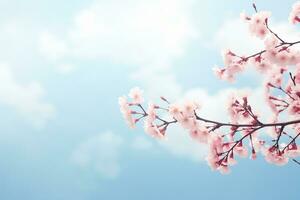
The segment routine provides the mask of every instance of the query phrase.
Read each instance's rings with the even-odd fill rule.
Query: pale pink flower
[[[144,124],[144,128],[145,132],[149,134],[150,136],[160,139],[164,138],[165,133],[165,129],[160,129],[155,125],[151,123],[147,120],[146,120]]]
[[[288,108],[290,114],[293,115],[299,115],[300,113],[300,99],[299,99],[292,101],[289,106],[289,110]]]
[[[224,174],[229,174],[230,172],[230,170],[228,166],[226,165],[222,165],[217,169],[221,172],[219,173],[226,175]]]
[[[243,157],[247,157],[248,153],[248,152],[247,148],[243,146],[242,142],[237,143],[239,144],[234,148],[234,153],[235,153],[240,156]]]
[[[194,119],[189,116],[185,115],[182,115],[182,117],[179,117],[177,120],[183,128],[188,129],[188,130],[193,129],[195,125],[194,120]]]
[[[288,64],[291,65],[297,65],[295,64],[300,63],[300,54],[299,50],[291,49],[289,49],[289,57]]]
[[[297,64],[296,67],[296,71],[294,75],[295,77],[295,82],[296,84],[300,84],[300,64]]]
[[[211,134],[211,136],[207,139],[209,139],[208,142],[209,148],[211,152],[220,153],[223,151],[223,138],[220,136],[216,134]]]
[[[276,59],[277,64],[282,65],[286,65],[289,61],[289,54],[288,52],[284,50],[285,51],[281,51],[276,54],[276,56],[275,61]]]
[[[247,21],[251,20],[250,16],[246,15],[246,13],[245,12],[241,12],[240,15],[240,19],[246,22],[249,22]]]
[[[267,37],[266,38],[264,42],[265,48],[265,49],[270,50],[275,48],[279,43],[278,39],[272,34],[271,34]]]
[[[277,151],[275,148],[271,147],[269,148],[265,151],[265,160],[270,163],[275,164],[279,166],[283,166],[283,165],[287,164],[289,159],[282,153]]]
[[[278,53],[277,49],[273,48],[269,49],[267,49],[264,55],[265,56],[265,60],[266,58],[269,62],[274,63],[276,64],[277,62],[277,57],[276,57]]]
[[[262,40],[269,32],[267,28],[265,23],[268,18],[269,18],[271,14],[270,12],[262,11],[261,12],[255,13],[255,14],[251,16],[251,20],[247,23],[249,23],[249,27],[250,33],[251,33],[257,37],[261,38]]]
[[[223,68],[213,68],[213,70],[216,76],[221,79],[224,80],[231,82],[233,82],[234,81],[234,77],[237,73],[241,72],[245,69],[245,65],[247,61],[247,60],[235,55],[232,51],[228,50],[227,50],[223,52],[223,59],[225,67]]]
[[[179,104],[172,104],[170,105],[168,110],[169,110],[170,115],[176,119],[180,118],[182,115],[182,113],[181,108]]]
[[[120,97],[119,96],[119,101],[120,109],[121,113],[122,113],[125,120],[129,126],[130,128],[134,128],[135,126],[135,121],[132,116],[132,111],[130,109],[129,105],[127,101],[127,98],[124,96]]]
[[[229,156],[227,163],[228,161],[228,165],[232,166],[236,164],[237,164],[237,162],[234,158],[230,158]]]
[[[224,75],[224,74],[226,70],[221,68],[215,67],[211,70],[213,70],[213,73],[218,77],[216,78],[223,79]]]
[[[250,159],[254,160],[258,157],[257,156],[256,152],[252,152],[250,158]]]
[[[216,170],[220,165],[218,164],[219,158],[216,154],[212,153],[209,153],[207,157],[206,158],[207,163],[210,167],[212,170]]]
[[[142,94],[143,96],[143,91],[139,88],[137,87],[135,87],[131,89],[129,93],[129,97],[133,99],[133,103],[135,104],[139,104],[143,103],[144,100]]]
[[[223,62],[225,66],[229,66],[230,65],[235,61],[236,57],[236,55],[230,50],[225,50],[225,52],[224,50],[222,54],[223,58]]]
[[[149,102],[147,112],[148,116],[147,114],[147,119],[149,123],[153,123],[154,122],[156,118],[155,106],[156,105],[151,102]]]
[[[300,22],[299,13],[300,15],[300,3],[299,1],[295,3],[292,7],[292,9],[290,13],[289,18],[290,23],[295,24]]]
[[[295,99],[299,99],[300,97],[300,86],[298,83],[295,87],[294,84],[290,82],[289,84],[290,84],[288,88],[285,90]]]
[[[286,151],[286,154],[288,157],[295,158],[300,156],[300,147],[295,144],[297,143],[293,143],[289,145]]]
[[[281,87],[283,80],[283,73],[286,69],[282,67],[274,67],[272,71],[270,72],[268,77],[267,82],[272,85],[277,87]]]
[[[242,105],[247,104],[248,94],[246,93],[243,94],[241,93],[237,95],[233,95],[232,93],[231,97],[228,98],[227,106],[227,110],[231,119],[232,122],[235,123],[239,121],[240,120],[244,120],[244,121],[249,119],[249,115],[247,111],[246,113],[244,106]],[[238,98],[243,100],[240,102],[237,97],[237,96],[241,98]]]
[[[206,127],[202,126],[199,126],[201,127],[191,129],[190,132],[190,136],[194,139],[202,143],[203,143],[207,144],[209,135],[209,132]]]
[[[261,72],[265,73],[270,70],[272,70],[273,64],[271,63],[266,59],[260,57],[256,57],[256,58],[251,59],[251,62],[259,72]]]
[[[256,152],[259,152],[264,146],[265,145],[265,141],[261,140],[260,141],[257,137],[253,137],[252,139],[252,143],[254,148]]]
[[[195,102],[188,100],[184,102],[182,106],[182,109],[183,115],[190,116],[194,116],[194,111],[199,108],[197,104]]]

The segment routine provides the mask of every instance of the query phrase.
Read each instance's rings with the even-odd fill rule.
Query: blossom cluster
[[[237,157],[250,157],[250,159],[256,159],[259,152],[267,162],[281,166],[287,164],[291,159],[299,164],[296,158],[300,156],[300,145],[297,144],[297,139],[300,138],[300,52],[296,47],[300,41],[291,42],[287,42],[283,39],[270,28],[268,23],[271,13],[266,11],[257,11],[256,6],[254,4],[255,13],[251,16],[241,14],[242,19],[249,25],[249,30],[252,35],[261,39],[265,49],[251,55],[245,56],[240,56],[236,53],[230,50],[224,51],[223,55],[224,67],[213,69],[218,78],[227,81],[233,82],[237,75],[249,67],[254,67],[264,78],[263,86],[265,91],[264,96],[266,103],[272,110],[272,122],[263,122],[258,113],[254,112],[248,99],[248,94],[242,94],[230,96],[227,107],[228,115],[230,118],[230,122],[221,122],[208,119],[201,117],[201,107],[198,102],[190,101],[184,101],[180,103],[172,103],[162,96],[161,99],[166,105],[164,107],[149,101],[147,108],[143,107],[144,100],[142,91],[137,87],[132,89],[127,97],[124,96],[119,98],[119,102],[122,114],[130,127],[135,127],[136,123],[143,119],[145,132],[153,137],[161,139],[166,137],[167,130],[170,125],[176,124],[186,129],[190,137],[204,145],[208,146],[207,162],[211,169],[220,171],[222,173],[228,173],[231,166],[237,163]],[[297,2],[293,7],[289,18],[291,23],[295,24],[300,22],[300,2]],[[289,120],[281,121],[282,118]]]

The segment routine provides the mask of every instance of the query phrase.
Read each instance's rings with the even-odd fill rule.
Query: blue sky
[[[0,199],[56,200],[65,199],[83,200],[104,199],[118,200],[123,199],[229,199],[299,199],[299,166],[293,163],[283,167],[274,166],[267,163],[260,157],[255,162],[243,158],[232,170],[231,174],[226,176],[211,171],[204,161],[205,147],[191,141],[183,131],[177,128],[171,129],[169,141],[158,142],[146,136],[141,128],[130,130],[123,121],[117,103],[117,97],[126,94],[132,86],[139,86],[144,89],[147,97],[157,99],[162,94],[172,100],[191,95],[202,99],[205,108],[203,114],[216,119],[227,119],[223,112],[226,96],[231,90],[247,88],[253,92],[253,99],[261,99],[260,76],[250,70],[248,74],[243,74],[234,85],[218,81],[210,70],[215,65],[222,65],[221,50],[228,47],[247,53],[259,48],[261,42],[246,35],[248,29],[238,19],[241,11],[253,12],[250,2],[245,1],[171,0],[122,0],[107,1],[103,0],[43,1],[0,0],[0,119]],[[296,37],[298,29],[287,24],[287,18],[293,1],[281,1],[261,0],[256,2],[258,8],[272,10],[272,26],[283,35],[288,33]],[[264,106],[258,103],[258,109]]]

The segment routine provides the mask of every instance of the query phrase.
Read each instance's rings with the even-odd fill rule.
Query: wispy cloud
[[[119,159],[123,142],[123,138],[120,136],[111,132],[105,132],[96,135],[89,138],[78,146],[71,155],[71,159],[74,163],[80,167],[85,170],[90,170],[98,173],[102,177],[111,179],[115,178],[119,175],[121,168],[119,163]]]
[[[150,139],[145,138],[145,136],[136,136],[133,140],[131,144],[131,145],[134,150],[139,150],[137,151],[144,150],[151,150],[153,148],[153,144]]]
[[[75,15],[73,24],[65,29],[61,35],[55,35],[48,32],[41,35],[40,45],[42,50],[42,54],[46,57],[58,58],[60,56],[64,56],[72,57],[76,59],[100,60],[104,60],[116,63],[129,64],[137,67],[146,65],[167,64],[175,57],[181,56],[189,38],[196,36],[195,32],[195,28],[191,22],[189,11],[190,1],[176,0],[166,0],[140,1],[134,0],[126,3],[121,1],[114,0],[112,1],[97,1],[88,7],[82,10]]]
[[[39,127],[43,125],[45,122],[54,117],[55,113],[55,109],[53,105],[44,101],[43,98],[45,95],[45,91],[40,83],[32,81],[32,82],[26,84],[22,84],[17,81],[12,70],[10,69],[8,65],[0,64],[0,102],[13,108],[23,116],[34,124],[34,125]]]

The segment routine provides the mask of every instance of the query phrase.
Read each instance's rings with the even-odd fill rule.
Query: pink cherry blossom
[[[248,20],[249,25],[249,29],[250,33],[262,39],[266,36],[269,32],[266,26],[266,21],[271,15],[271,13],[266,11],[261,11],[256,13],[251,16],[249,22]]]
[[[251,59],[251,64],[255,66],[256,69],[260,72],[265,73],[270,70],[273,70],[271,69],[275,66],[273,64],[269,62],[270,61],[266,59],[261,57],[262,56],[258,56]]]
[[[271,147],[270,148],[266,150],[265,157],[265,158],[267,162],[281,166],[285,165],[287,164],[289,160],[288,157],[287,157],[282,153],[276,150],[275,148]]]
[[[207,144],[209,136],[209,132],[207,128],[203,126],[197,126],[199,127],[195,127],[190,130],[190,136],[194,139],[202,143]]]
[[[299,146],[295,143],[291,143],[293,144],[288,145],[288,147],[286,151],[286,155],[291,158],[295,158],[300,156],[300,146]]]
[[[300,99],[299,99],[292,101],[290,105],[289,106],[289,113],[292,115],[300,115]]]
[[[300,3],[299,1],[295,3],[292,7],[292,11],[290,12],[289,19],[290,23],[295,24],[300,22],[299,13],[300,15]]]
[[[132,88],[129,93],[129,97],[133,99],[133,103],[135,104],[139,104],[143,103],[144,100],[142,96],[143,92],[140,88],[136,87],[134,88]]]
[[[120,109],[121,113],[122,113],[125,120],[130,127],[133,128],[135,127],[135,121],[132,116],[132,111],[130,109],[129,105],[127,101],[127,98],[124,96],[120,97],[119,96],[119,101]]]
[[[264,41],[265,49],[268,50],[275,49],[278,44],[279,44],[279,40],[272,34],[273,35],[268,35]]]

